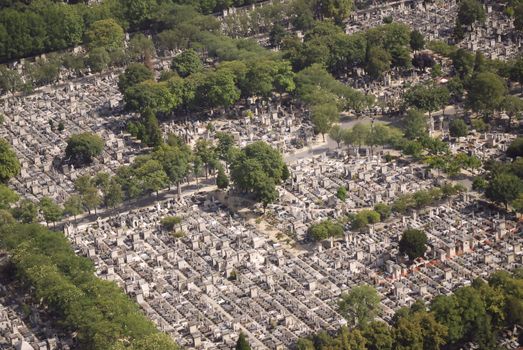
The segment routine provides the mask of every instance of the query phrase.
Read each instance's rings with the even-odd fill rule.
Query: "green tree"
[[[382,48],[378,47],[371,47],[367,53],[367,62],[366,69],[371,78],[376,79],[380,78],[382,75],[390,69],[392,61],[392,57],[389,52]]]
[[[5,65],[0,65],[0,88],[4,93],[9,92],[13,93],[20,90],[23,84],[20,74],[16,70],[7,68]]]
[[[461,79],[468,77],[473,71],[475,58],[474,55],[465,49],[459,49],[450,55],[451,57],[454,69],[458,74]]]
[[[429,117],[433,111],[434,112],[444,107],[450,98],[449,91],[444,87],[436,86],[433,84],[420,84],[412,87],[408,90],[404,97],[407,106],[414,107],[419,110],[429,112]]]
[[[200,105],[210,108],[227,108],[236,102],[240,97],[240,92],[235,83],[235,78],[232,72],[225,70],[218,70],[206,74],[198,84],[196,87],[196,99]]]
[[[318,105],[311,106],[312,120],[316,131],[322,135],[323,139],[325,142],[325,134],[329,132],[333,124],[339,120],[339,113],[335,105],[329,104],[322,104]]]
[[[242,332],[240,332],[235,348],[237,350],[250,350],[251,348],[247,339],[244,333]]]
[[[465,26],[469,26],[476,22],[476,21],[483,22],[486,17],[485,12],[481,3],[477,0],[462,0],[459,5],[458,14],[458,23]]]
[[[131,63],[126,69],[124,73],[120,74],[119,78],[118,85],[120,92],[124,93],[130,87],[143,82],[147,80],[153,80],[154,78],[153,72],[144,65],[139,63]]]
[[[229,180],[222,166],[218,169],[218,173],[216,179],[216,183],[218,188],[221,189],[226,189],[229,185]]]
[[[340,125],[333,125],[329,131],[329,137],[334,140],[337,144],[338,149],[343,141],[344,131],[341,127]]]
[[[109,17],[109,19],[98,20],[90,25],[89,30],[87,30],[85,34],[88,45],[91,49],[99,47],[102,47],[110,51],[114,49],[122,48],[124,43],[125,36],[124,31],[120,25],[113,19]]]
[[[131,27],[138,27],[145,22],[151,18],[153,14],[156,7],[156,1],[152,0],[127,0],[121,4],[123,12],[125,18],[129,23]]]
[[[346,200],[347,196],[347,191],[345,187],[344,186],[340,186],[337,191],[336,196],[338,199],[344,202]]]
[[[423,231],[415,229],[408,229],[403,232],[402,236],[399,242],[399,249],[400,253],[408,255],[409,259],[413,260],[419,257],[423,257],[427,248],[426,245],[428,240],[426,235]]]
[[[112,208],[123,202],[124,194],[121,186],[116,179],[112,178],[109,182],[104,192],[104,196],[103,200],[106,207]]]
[[[146,136],[146,142],[148,146],[154,147],[158,147],[163,143],[163,139],[160,127],[159,126],[158,121],[155,115],[149,111],[144,112],[145,122],[144,124]]]
[[[463,137],[467,135],[468,133],[468,127],[466,123],[465,123],[463,119],[454,119],[450,122],[449,127],[449,132],[452,137]]]
[[[514,12],[514,25],[516,29],[516,30],[521,31],[523,30],[523,3],[519,3],[513,8]]]
[[[235,142],[233,135],[229,133],[221,132],[217,132],[215,136],[218,140],[218,144],[216,145],[216,149],[215,151],[218,158],[227,162],[229,164],[231,160],[229,156],[230,156],[230,149],[234,146]]]
[[[178,192],[178,196],[181,196],[181,190],[180,186],[182,181],[190,173],[190,168],[191,150],[185,145],[163,144],[153,152],[152,157],[161,163],[170,183],[176,184]]]
[[[383,221],[390,217],[392,210],[390,206],[384,203],[377,203],[374,208],[374,211],[378,212],[380,216],[380,220]]]
[[[231,165],[231,178],[233,181],[236,189],[244,193],[253,195],[255,199],[261,201],[265,206],[277,198],[277,193],[274,187],[289,176],[288,169],[283,160],[281,153],[264,142],[258,141],[247,146],[236,156]]]
[[[457,342],[462,338],[464,333],[463,322],[461,316],[461,312],[457,298],[453,295],[449,296],[445,296],[441,295],[434,298],[430,306],[432,314],[434,314],[437,321],[446,326],[448,331],[447,336],[447,342],[452,344]]]
[[[425,40],[423,34],[422,34],[417,30],[412,30],[410,34],[410,47],[411,47],[413,51],[418,51],[423,49],[425,45]]]
[[[158,83],[151,80],[147,80],[127,88],[124,93],[124,99],[128,109],[142,113],[149,112],[155,114],[160,112],[167,113],[171,111],[179,105],[181,101],[179,96],[177,96],[171,93],[166,82],[162,82]]]
[[[518,157],[523,156],[523,137],[518,137],[514,140],[513,140],[509,146],[506,151],[507,156],[511,158],[515,159]]]
[[[95,210],[96,213],[96,208],[99,207],[102,202],[102,199],[100,195],[99,191],[96,187],[92,186],[88,187],[87,187],[82,195],[82,200],[83,206],[87,209],[89,214],[91,214],[91,210]]]
[[[318,18],[322,19],[329,18],[333,18],[337,23],[341,23],[345,19],[347,18],[353,6],[353,0],[328,0],[326,1],[322,1],[316,2],[315,11]]]
[[[365,209],[360,211],[355,215],[351,217],[351,228],[355,230],[361,230],[366,228],[370,224],[374,224],[380,222],[380,214],[372,210]]]
[[[183,220],[182,217],[178,216],[167,216],[163,218],[162,218],[161,222],[160,222],[164,229],[168,230],[169,231],[173,231],[176,226],[179,226],[180,230],[182,229],[181,224]]]
[[[487,70],[485,56],[479,51],[477,51],[475,55],[474,70],[473,68],[474,73],[481,73],[486,71]]]
[[[414,139],[421,138],[426,136],[428,130],[427,121],[424,115],[420,111],[412,109],[407,112],[406,118],[405,116],[404,121],[404,128],[405,136],[409,139]]]
[[[521,119],[521,114],[523,111],[523,99],[512,95],[507,95],[503,100],[501,104],[501,108],[505,111],[509,118],[508,122],[508,126],[511,127],[513,118]]]
[[[519,57],[513,64],[509,71],[509,79],[514,82],[520,83],[520,87],[523,91],[523,57]],[[522,5],[522,10],[523,8],[523,3]]]
[[[495,202],[504,204],[507,209],[510,202],[516,199],[523,190],[523,183],[521,179],[514,175],[506,173],[501,173],[494,176],[489,183],[485,193],[487,197]]]
[[[172,61],[171,65],[171,69],[177,73],[181,77],[186,77],[194,73],[199,72],[203,69],[203,65],[199,56],[197,52],[192,49],[188,49],[183,52],[175,57]]]
[[[315,350],[315,347],[313,341],[309,339],[304,338],[300,338],[297,342],[296,345],[297,349],[300,350]]]
[[[394,331],[395,335],[395,349],[409,350],[407,349],[439,350],[445,343],[445,338],[447,335],[447,331],[446,327],[435,320],[434,316],[430,313],[426,312],[423,305],[421,310],[415,310],[415,303],[412,309],[407,311],[405,315],[401,315],[396,322]]]
[[[91,133],[83,133],[79,134],[73,135],[67,140],[67,146],[65,152],[66,157],[68,157],[73,164],[78,165],[82,165],[86,164],[91,163],[93,158],[99,156],[103,150],[104,146],[104,142],[101,137],[95,134]]]
[[[375,288],[368,285],[360,285],[351,289],[349,293],[343,293],[340,298],[339,305],[340,313],[346,318],[350,325],[365,327],[368,323],[373,321],[379,314],[381,310],[380,307],[380,297]]]
[[[156,51],[152,39],[148,37],[141,33],[138,33],[133,36],[129,42],[128,52],[132,59],[142,62],[151,69],[153,70],[152,59],[155,55]],[[141,0],[134,0],[139,1]]]
[[[12,204],[16,203],[19,199],[19,195],[7,186],[3,184],[0,184],[0,210],[7,210],[11,208]]]
[[[72,215],[75,219],[77,215],[82,214],[84,210],[83,205],[82,198],[80,195],[72,194],[64,203],[64,214],[67,215]]]
[[[269,42],[272,47],[279,47],[281,44],[283,39],[287,34],[287,33],[284,27],[278,23],[274,23],[269,33]]]
[[[172,339],[168,334],[162,333],[155,333],[141,337],[132,341],[129,345],[125,345],[119,342],[113,347],[109,350],[180,350],[180,348],[174,343]]]
[[[19,202],[18,206],[13,209],[13,215],[15,219],[22,223],[32,223],[36,222],[37,217],[38,213],[38,206],[33,202],[27,199],[24,199]]]
[[[50,198],[48,197],[43,197],[39,203],[39,207],[46,223],[49,224],[50,222],[54,223],[58,221],[62,218],[63,214],[63,209]]]
[[[89,53],[86,62],[87,66],[94,72],[100,72],[107,68],[111,60],[110,56],[106,49],[102,47],[94,47]]]
[[[313,224],[309,227],[308,232],[311,238],[317,241],[325,239],[332,237],[339,237],[343,235],[344,231],[343,227],[340,223],[330,219],[326,219],[318,223]]]
[[[273,84],[275,91],[281,95],[284,93],[290,93],[294,91],[296,87],[295,80],[295,75],[292,69],[291,64],[287,61],[277,61],[275,63]]]
[[[152,159],[144,159],[139,162],[136,168],[136,174],[139,181],[142,189],[148,192],[154,192],[158,195],[159,190],[166,188],[169,182],[169,179],[162,165],[158,160]]]
[[[392,350],[394,340],[393,336],[392,331],[388,324],[380,321],[372,321],[363,328],[363,334],[367,341],[367,346],[368,350]]]
[[[20,164],[15,152],[11,148],[9,144],[5,140],[0,138],[0,182],[5,183],[13,177],[17,176],[20,172],[21,168]]]
[[[212,167],[216,160],[215,150],[211,142],[205,139],[199,139],[196,143],[194,151],[195,155],[201,159],[205,165],[205,173],[207,179],[208,175]]]
[[[498,75],[488,72],[483,73],[479,73],[472,78],[469,85],[468,94],[467,106],[475,112],[487,113],[491,113],[500,109],[503,101],[507,92],[507,88],[505,83]]]
[[[77,9],[79,7],[69,6],[64,3],[46,3],[46,6],[41,6],[38,10],[46,24],[46,48],[49,50],[58,50],[77,45],[81,43],[84,30],[84,23],[80,14]]]

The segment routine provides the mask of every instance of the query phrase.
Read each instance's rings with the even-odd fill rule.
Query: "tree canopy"
[[[91,163],[93,158],[101,154],[103,150],[104,146],[104,142],[101,137],[95,134],[91,133],[83,133],[79,134],[73,135],[67,140],[67,146],[65,152],[66,157],[68,157],[72,163],[79,166]]]
[[[199,56],[197,52],[192,49],[189,49],[184,51],[173,59],[171,65],[171,69],[176,72],[179,76],[184,78],[203,69],[203,65]]]
[[[5,183],[11,179],[19,174],[21,167],[18,159],[16,154],[9,145],[6,140],[0,138],[0,182]]]
[[[284,162],[281,153],[263,141],[257,141],[243,148],[235,158],[231,165],[231,178],[234,183],[235,188],[239,191],[253,195],[256,200],[260,201],[265,205],[271,203],[277,198],[277,194],[275,186],[288,178],[289,174],[287,166]]]
[[[375,288],[368,285],[363,285],[352,288],[348,293],[342,294],[339,303],[340,312],[349,322],[350,326],[359,326],[364,327],[371,322],[377,317],[381,310],[380,303],[380,297]]]
[[[343,236],[344,229],[342,224],[331,219],[327,219],[317,223],[313,224],[308,228],[308,233],[312,239],[317,241],[325,239],[332,237],[339,237]]]
[[[399,247],[400,253],[408,255],[409,259],[413,260],[419,257],[423,257],[427,248],[426,246],[427,242],[427,236],[423,231],[415,229],[409,229],[404,231],[401,238],[399,243]]]

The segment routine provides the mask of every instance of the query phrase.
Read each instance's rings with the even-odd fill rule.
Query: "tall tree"
[[[82,196],[73,194],[64,202],[64,214],[68,215],[72,215],[75,218],[84,211],[81,197]]]
[[[240,332],[235,348],[235,350],[251,350],[250,344],[249,343],[244,333],[242,332]]]
[[[153,152],[152,157],[161,163],[170,183],[175,184],[178,190],[178,195],[181,196],[181,190],[180,185],[184,178],[189,174],[190,168],[191,150],[185,145],[176,146],[176,145],[163,144]]]
[[[330,130],[329,133],[329,137],[334,140],[337,144],[338,149],[343,141],[344,131],[341,127],[340,125],[333,125]]]
[[[421,112],[417,110],[412,109],[408,111],[404,121],[405,126],[404,127],[405,136],[410,139],[422,138],[427,135],[428,128],[427,124],[427,120],[425,116]]]
[[[104,146],[104,142],[101,137],[95,134],[91,133],[83,133],[79,134],[73,135],[67,140],[67,146],[65,151],[66,157],[70,158],[70,159],[75,165],[80,166],[86,164],[91,163],[93,158],[101,154],[103,150]]]
[[[380,297],[376,290],[372,286],[366,285],[353,287],[348,294],[342,294],[339,303],[340,312],[349,322],[353,327],[358,325],[362,327],[366,326],[369,322],[373,321],[380,311]]]
[[[39,203],[39,207],[41,211],[43,217],[47,224],[54,223],[58,221],[62,218],[63,214],[63,209],[50,198],[48,197],[43,197]]]
[[[415,229],[407,229],[403,233],[399,243],[399,251],[403,254],[407,254],[410,260],[413,260],[419,257],[423,257],[427,248],[426,245],[428,240],[426,235],[423,231]]]
[[[15,152],[11,148],[9,144],[4,139],[0,139],[0,182],[6,183],[8,181],[13,177],[18,175],[20,173],[21,167],[18,159]]]
[[[131,110],[143,113],[147,111],[156,114],[160,112],[167,113],[171,111],[180,104],[180,97],[171,93],[166,82],[162,82],[158,83],[151,80],[147,80],[127,88],[124,93],[124,99],[126,103],[126,107]]]
[[[486,17],[485,12],[481,3],[477,0],[462,0],[459,5],[458,14],[458,21],[461,25],[468,26],[473,25],[476,21],[483,22]]]
[[[410,34],[410,47],[411,47],[413,51],[418,51],[423,49],[425,45],[425,40],[423,34],[422,34],[417,30],[412,30]]]
[[[367,64],[366,69],[370,76],[375,79],[381,78],[383,74],[389,70],[392,62],[392,57],[389,52],[382,48],[378,47],[370,47],[367,52]]]
[[[519,194],[523,192],[523,182],[516,176],[511,174],[505,173],[500,173],[492,178],[487,188],[485,193],[487,197],[495,202],[504,204],[507,209],[509,204],[509,203],[516,199]]]
[[[368,350],[392,350],[393,343],[394,339],[391,329],[388,324],[380,321],[373,321],[366,325],[363,329],[363,334],[367,341],[367,346]]]
[[[129,42],[129,46],[128,51],[130,55],[133,59],[144,63],[148,68],[153,69],[152,59],[155,57],[156,51],[152,39],[143,34],[139,33],[133,36]],[[136,0],[139,1],[144,1],[142,0]]]
[[[120,49],[123,47],[125,36],[123,28],[113,19],[111,18],[97,21],[91,24],[90,28],[86,32],[85,36],[89,47],[92,48],[102,47],[110,51],[116,49]]]
[[[188,49],[183,52],[175,57],[172,61],[171,65],[171,69],[176,72],[179,76],[184,78],[203,69],[203,65],[199,56],[197,52],[192,49]]]
[[[467,106],[475,112],[486,113],[491,113],[499,110],[502,106],[503,101],[507,93],[507,88],[505,83],[498,75],[488,72],[483,73],[479,73],[472,78],[469,84]]]
[[[461,79],[468,77],[473,71],[475,58],[472,53],[465,49],[459,49],[450,55],[451,57],[454,69],[457,72]]]
[[[316,131],[322,135],[324,142],[325,140],[325,134],[328,133],[334,123],[336,123],[339,119],[339,113],[335,105],[329,104],[321,104],[312,106],[311,110],[312,116],[312,121],[314,125]]]
[[[119,91],[123,93],[130,87],[147,80],[153,80],[154,76],[152,71],[144,65],[139,63],[131,63],[126,69],[124,73],[120,74],[118,84]]]

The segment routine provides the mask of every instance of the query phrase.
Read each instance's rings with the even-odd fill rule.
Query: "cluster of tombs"
[[[29,199],[36,200],[47,195],[61,203],[65,200],[74,187],[74,179],[87,173],[95,174],[101,171],[112,173],[120,166],[129,164],[135,156],[144,149],[138,140],[126,132],[126,122],[135,116],[122,110],[122,96],[117,87],[118,76],[113,73],[104,75],[87,77],[51,88],[45,88],[31,95],[5,97],[0,111],[4,116],[5,120],[0,131],[0,138],[6,139],[13,147],[21,163],[21,175],[11,182],[12,187]],[[219,119],[215,122],[217,131],[227,131],[233,134],[240,145],[255,140],[265,140],[285,151],[302,147],[313,139],[314,135],[309,119],[305,117],[302,109],[281,106],[275,102],[264,104],[251,101],[249,114],[246,110],[231,111],[231,117],[237,116],[241,121]],[[104,152],[91,165],[77,168],[66,159],[65,152],[68,138],[72,135],[86,132],[96,133],[105,141]],[[205,124],[199,120],[185,123],[164,123],[164,131],[178,134],[191,144],[206,132]]]
[[[299,240],[305,238],[308,226],[311,222],[349,210],[373,208],[378,203],[392,204],[399,196],[440,185],[445,180],[441,173],[430,169],[424,164],[397,159],[387,162],[383,159],[383,153],[390,152],[381,148],[365,148],[365,155],[360,155],[361,151],[349,150],[349,157],[346,150],[337,149],[328,156],[324,154],[296,160],[290,164],[291,177],[280,191],[280,200],[271,206],[275,214],[273,223],[279,230],[290,233]],[[514,136],[509,134],[497,133],[476,134],[457,139],[450,147],[452,153],[461,152],[477,157],[483,160],[500,158]],[[338,190],[342,187],[346,188],[346,199],[340,200],[337,196]],[[474,169],[475,173],[480,174],[482,169]]]
[[[187,144],[192,145],[201,138],[211,139],[219,132],[231,134],[237,146],[243,147],[252,142],[260,140],[268,143],[283,153],[291,153],[309,144],[315,140],[314,129],[305,109],[290,104],[286,106],[274,101],[261,101],[247,98],[247,105],[238,107],[227,111],[227,118],[222,118],[204,121],[203,120],[179,122],[175,121],[164,123],[162,127],[165,134],[172,133],[182,138]]]
[[[74,180],[87,172],[94,173],[101,171],[113,171],[119,166],[128,162],[136,150],[128,136],[121,133],[125,126],[124,116],[107,113],[120,103],[121,96],[116,87],[117,75],[110,74],[103,76],[92,76],[58,86],[46,88],[34,94],[4,98],[2,112],[5,119],[3,126],[0,130],[0,136],[8,141],[16,152],[22,166],[20,176],[11,182],[13,187],[29,199],[38,199],[44,196],[49,196],[59,201],[63,201],[72,189]],[[76,169],[64,159],[67,139],[72,135],[86,132],[96,133],[105,141],[105,147],[99,161],[87,169]]]
[[[404,23],[424,34],[427,40],[444,40],[452,37],[457,17],[458,0],[429,2],[412,0],[394,2],[374,7],[370,9],[354,12],[347,23],[346,32],[351,33],[375,27],[383,23],[384,18],[391,16],[393,21]],[[465,37],[463,41],[459,42],[458,46],[474,51],[480,51],[492,59],[505,59],[512,58],[519,54],[522,41],[520,35],[515,31],[513,20],[498,9],[492,9],[496,4],[485,4],[486,19],[483,24],[475,25],[471,28],[465,28]]]
[[[396,214],[389,220],[369,226],[364,234],[347,226],[342,237],[305,246],[298,244],[290,248],[255,222],[232,212],[211,193],[200,193],[185,197],[178,201],[170,200],[88,224],[67,226],[65,231],[78,253],[92,258],[100,277],[114,281],[136,300],[160,329],[169,333],[181,344],[190,348],[227,349],[233,346],[240,331],[247,335],[254,349],[288,348],[299,338],[321,329],[333,330],[346,322],[336,308],[340,295],[356,285],[369,284],[376,287],[382,299],[382,320],[390,321],[395,310],[421,299],[428,301],[436,295],[447,294],[479,277],[484,277],[498,269],[512,269],[523,266],[523,237],[513,217],[481,201],[473,194],[467,192],[405,215]],[[341,208],[368,208],[379,202],[389,203],[402,194],[432,187],[437,179],[419,165],[394,162],[386,163],[370,155],[345,159],[321,156],[291,164],[293,178],[281,188],[279,203],[269,207],[270,217],[277,218],[274,228],[281,232],[291,228],[304,235],[308,225],[324,218],[343,215]],[[406,228],[422,229],[428,235],[428,247],[425,258],[410,262],[399,254],[398,241]],[[161,219],[173,215],[182,217],[182,224],[170,231],[162,227]],[[340,185],[348,186],[348,196],[343,204],[334,196]],[[502,136],[494,135],[487,138],[499,140]],[[494,152],[492,147],[485,147],[485,152]]]

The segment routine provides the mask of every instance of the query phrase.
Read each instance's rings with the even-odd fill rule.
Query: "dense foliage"
[[[4,139],[0,139],[0,182],[6,182],[13,177],[18,175],[20,171],[21,167],[17,157],[15,153],[10,146]]]
[[[112,282],[104,281],[96,277],[92,263],[86,258],[76,256],[63,234],[50,231],[36,224],[12,224],[0,226],[0,242],[2,248],[8,251],[11,256],[11,262],[18,278],[31,294],[35,298],[61,320],[56,326],[69,333],[76,333],[76,349],[134,349],[149,350],[157,349],[160,343],[163,350],[177,349],[176,345],[166,336],[160,335],[153,324],[139,311],[138,306],[134,303]]]
[[[311,238],[317,241],[325,239],[332,237],[339,237],[343,236],[344,230],[343,225],[340,223],[331,219],[327,219],[320,222],[313,224],[309,227],[308,232]]]
[[[79,134],[73,135],[68,139],[65,154],[73,164],[80,166],[92,162],[92,159],[97,156],[100,155],[103,150],[104,146],[104,142],[101,137],[95,134],[91,133],[83,133]]]
[[[375,291],[365,290],[373,288],[368,286],[355,287],[343,297],[340,303],[353,329],[343,326],[335,335],[323,331],[307,338],[300,339],[297,343],[297,350],[325,350],[330,349],[351,350],[355,349],[384,350],[401,349],[406,350],[429,349],[457,349],[469,342],[473,342],[482,350],[495,349],[497,337],[506,329],[511,329],[516,325],[523,326],[523,274],[522,270],[516,270],[513,274],[503,271],[496,272],[490,276],[487,282],[477,278],[470,286],[458,288],[453,295],[439,295],[427,305],[422,301],[418,301],[409,308],[402,308],[396,312],[391,325],[373,319],[380,311],[376,304],[379,299]],[[350,308],[346,307],[347,302]]]
[[[236,156],[231,165],[231,178],[236,189],[242,192],[252,194],[257,201],[262,202],[264,206],[276,200],[278,196],[276,186],[289,177],[289,172],[287,167],[280,152],[263,141],[257,141],[243,148]]]

